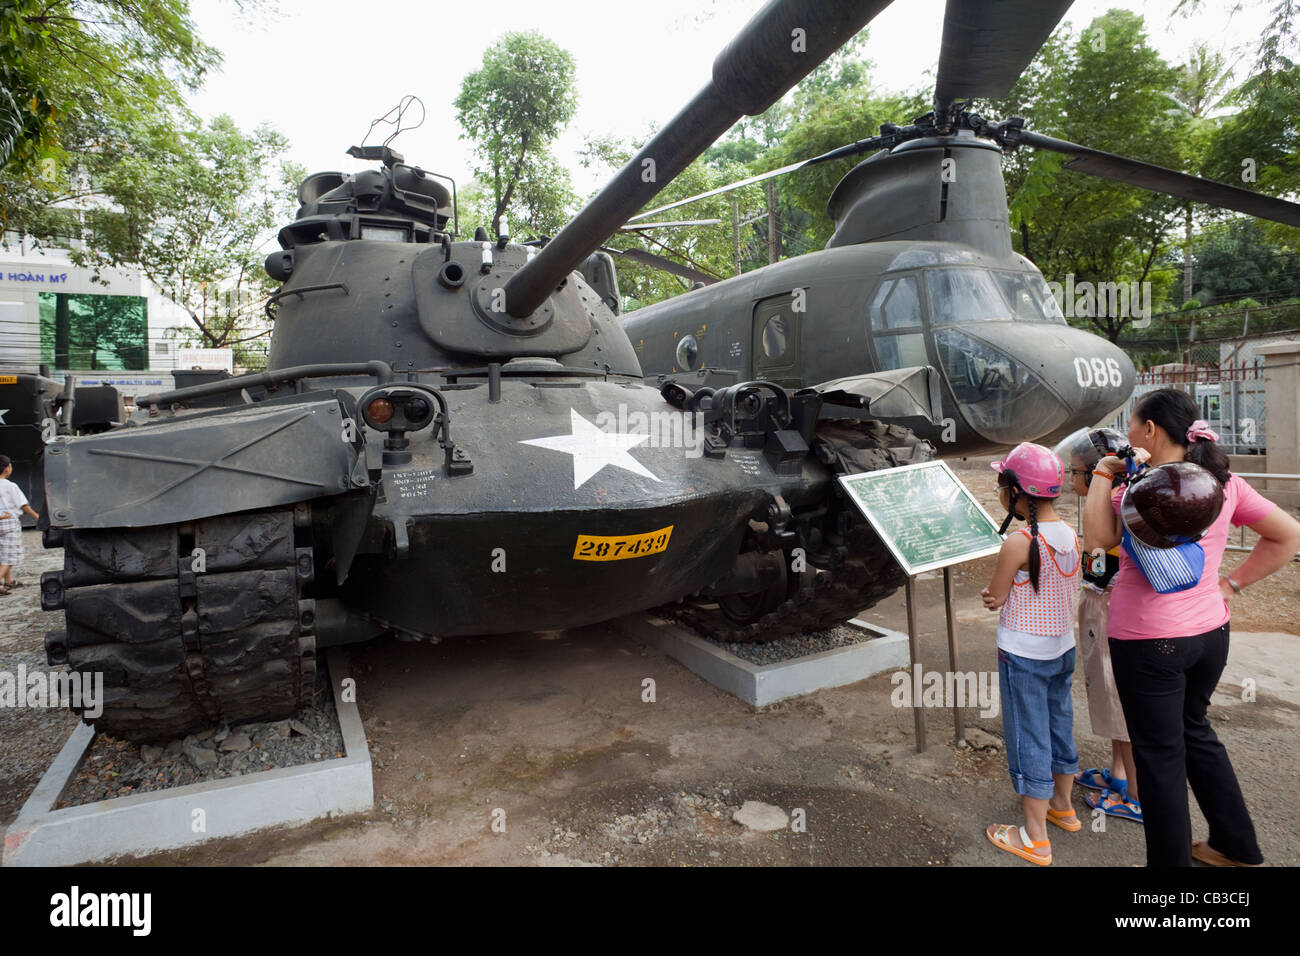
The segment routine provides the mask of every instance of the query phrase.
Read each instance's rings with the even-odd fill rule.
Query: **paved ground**
[[[911,711],[892,707],[889,675],[756,710],[706,684],[683,667],[610,625],[565,632],[447,640],[435,646],[384,640],[352,649],[358,700],[374,755],[377,808],[370,815],[158,855],[151,862],[228,864],[786,864],[1026,865],[987,846],[983,826],[1018,819],[1002,754],[954,747],[950,710],[928,711],[929,749],[914,753]],[[1300,637],[1238,632],[1213,719],[1235,763],[1267,857],[1275,864],[1300,864],[1300,846],[1292,822],[1300,780]],[[10,747],[11,731],[35,728],[29,712],[0,712],[0,823],[8,823],[35,782],[30,766],[58,748],[68,717],[46,714],[39,718],[50,742]],[[987,560],[955,571],[962,669],[996,673],[993,614],[984,611],[977,596],[991,569]],[[1052,833],[1057,865],[1136,865],[1144,860],[1140,827],[1112,819],[1104,832]],[[29,605],[0,609],[1,661],[18,654],[42,661],[38,639],[45,626],[33,589],[3,600]],[[918,583],[922,658],[927,669],[946,668],[941,577],[934,574]],[[804,812],[806,831],[753,832],[731,821],[732,811],[748,799]],[[1081,680],[1075,691],[1077,740],[1085,767],[1108,763],[1109,745],[1090,736]],[[905,613],[901,592],[866,616],[901,630]],[[967,723],[1000,736],[1000,721],[967,711]],[[1256,701],[1240,701],[1244,678],[1256,683]],[[643,701],[643,679],[655,680],[656,702]],[[1252,619],[1269,619],[1267,609],[1255,607]],[[1204,824],[1194,810],[1196,834],[1204,836]]]

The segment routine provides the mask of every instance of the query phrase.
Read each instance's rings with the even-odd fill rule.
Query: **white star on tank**
[[[630,456],[627,450],[646,442],[650,436],[605,432],[584,418],[576,410],[571,409],[571,434],[522,441],[518,443],[533,445],[573,455],[574,487],[575,491],[607,465],[623,469],[655,481],[661,481],[639,462]]]

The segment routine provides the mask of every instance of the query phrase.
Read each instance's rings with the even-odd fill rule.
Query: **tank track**
[[[865,519],[858,519],[845,541],[849,556],[834,570],[818,570],[809,586],[800,589],[770,613],[747,625],[734,623],[715,605],[674,605],[659,610],[712,640],[733,643],[761,643],[837,627],[896,592],[907,581],[904,571]],[[902,426],[856,422],[826,423],[819,429],[818,456],[838,473],[859,473],[933,459],[933,446]]]
[[[315,674],[314,601],[302,595],[314,578],[309,506],[221,516],[183,524],[131,529],[72,531],[62,534],[65,570],[42,575],[42,608],[65,612],[65,629],[47,633],[45,643],[49,664],[66,664],[70,671],[103,674],[103,712],[94,718],[73,707],[101,733],[137,742],[173,739],[206,726],[284,717],[295,713],[312,692]]]

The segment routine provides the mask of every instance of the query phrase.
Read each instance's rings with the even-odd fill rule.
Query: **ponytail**
[[[1193,400],[1183,391],[1166,388],[1147,393],[1135,404],[1134,415],[1141,421],[1150,420],[1164,431],[1171,441],[1185,448],[1185,459],[1210,471],[1221,484],[1226,485],[1231,478],[1228,455],[1216,441],[1204,436],[1189,441],[1187,433],[1199,416],[1199,410]]]
[[[1185,459],[1206,469],[1212,473],[1221,484],[1226,485],[1231,476],[1229,469],[1229,460],[1227,455],[1219,444],[1206,438],[1200,438],[1189,443]]]
[[[1039,590],[1040,567],[1041,561],[1038,544],[1037,500],[1034,496],[1026,496],[1028,503],[1028,520],[1031,536],[1030,549],[1028,559],[1028,570],[1030,582],[1035,593]]]

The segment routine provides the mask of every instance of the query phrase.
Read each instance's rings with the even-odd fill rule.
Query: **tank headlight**
[[[416,397],[408,400],[405,405],[404,414],[409,424],[413,427],[417,427],[425,422],[430,416],[432,412],[430,403],[425,399]]]
[[[393,418],[394,408],[392,402],[386,398],[381,397],[373,400],[366,406],[366,416],[370,422],[376,425],[386,424]]]

